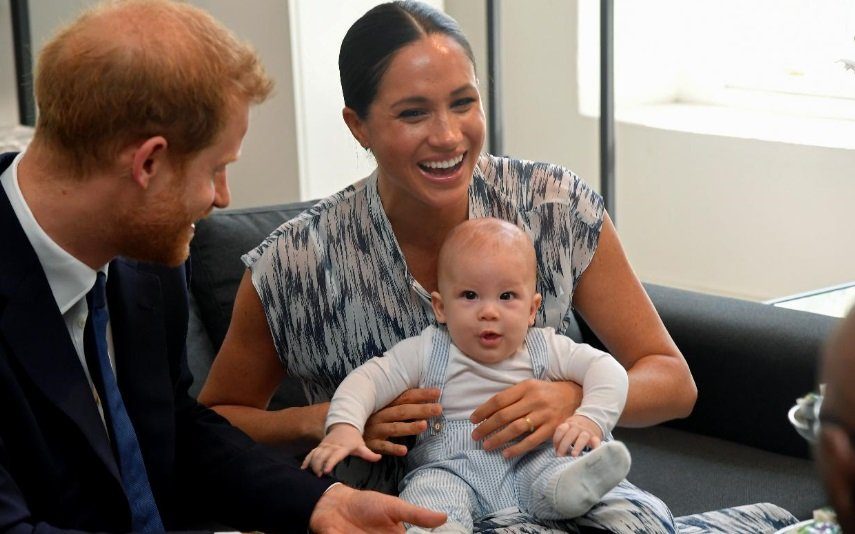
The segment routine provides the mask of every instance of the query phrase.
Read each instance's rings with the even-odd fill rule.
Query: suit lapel
[[[113,335],[118,381],[126,404],[132,413],[135,404],[142,404],[146,413],[153,408],[158,396],[152,389],[152,384],[169,384],[167,361],[167,346],[164,325],[160,282],[157,277],[140,269],[138,262],[122,258],[114,261],[110,264],[107,290],[111,327]]]
[[[135,429],[153,488],[157,488],[167,475],[164,471],[174,453],[169,447],[174,441],[174,426],[168,423],[174,419],[174,406],[167,354],[167,344],[164,324],[160,281],[156,276],[141,269],[138,262],[118,258],[110,264],[107,289],[110,318],[115,354],[117,379],[125,405]]]
[[[94,451],[118,483],[119,474],[103,423],[98,412],[92,393],[42,268],[11,207],[4,191],[0,188],[0,255],[0,335],[10,350],[10,357],[16,360],[32,382],[42,394],[78,426]]]

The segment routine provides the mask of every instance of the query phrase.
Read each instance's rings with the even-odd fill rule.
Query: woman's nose
[[[435,118],[429,142],[436,147],[450,150],[457,147],[461,141],[462,134],[459,121],[452,113],[441,113]]]

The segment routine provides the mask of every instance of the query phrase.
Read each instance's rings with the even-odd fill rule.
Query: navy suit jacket
[[[185,345],[188,317],[188,298],[185,268],[168,268],[116,258],[109,266],[107,292],[119,387],[139,439],[153,492],[167,530],[193,528],[214,522],[245,530],[304,531],[313,507],[331,481],[314,477],[280,454],[259,445],[187,394],[192,379],[186,361]],[[11,207],[4,191],[0,186],[0,532],[72,530],[120,532],[130,530],[130,509],[120,481],[117,465],[89,385],[42,268]],[[0,154],[0,174],[9,166],[15,154]]]

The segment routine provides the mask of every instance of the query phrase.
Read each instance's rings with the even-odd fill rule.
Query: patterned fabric
[[[679,534],[744,533],[760,534],[767,533],[772,533],[798,522],[794,516],[784,509],[769,503],[758,503],[676,518],[676,522]]]
[[[559,474],[574,458],[556,457],[550,443],[521,457],[506,460],[499,450],[488,452],[470,438],[475,425],[467,420],[450,420],[441,415],[431,420],[428,430],[419,436],[414,447],[407,456],[409,472],[401,483],[401,498],[418,505],[446,512],[459,531],[468,532],[473,530],[473,520],[522,509],[528,513],[526,521],[535,521],[544,528],[576,529],[574,521],[580,525],[616,532],[675,532],[671,513],[662,501],[624,480],[587,513],[573,521],[545,521],[561,517],[545,497],[549,481]],[[426,362],[420,387],[434,387],[443,389],[452,341],[445,327],[434,329],[430,354]],[[534,378],[543,379],[548,361],[548,347],[541,329],[530,329],[526,338]]]
[[[299,216],[281,225],[261,245],[243,257],[265,310],[275,347],[286,373],[300,379],[309,403],[328,401],[343,378],[357,366],[391,348],[396,342],[417,335],[434,321],[429,296],[409,272],[377,192],[377,171],[367,178],[322,201]],[[538,291],[544,296],[536,326],[550,326],[563,333],[572,317],[571,302],[575,285],[589,264],[597,246],[603,215],[602,198],[570,171],[557,166],[482,155],[469,188],[469,218],[493,216],[515,223],[532,237],[538,256]],[[383,462],[369,466],[359,460],[342,461],[336,475],[357,486],[393,491],[403,474],[403,462],[387,457]]]
[[[675,518],[675,525],[679,534],[708,534],[720,533],[725,534],[744,533],[756,534],[773,533],[780,529],[799,522],[793,515],[781,508],[771,503],[759,503]],[[507,534],[557,534],[565,532],[577,533],[580,529],[569,525],[565,528],[540,526],[534,522],[532,518],[519,511],[505,511],[496,516],[482,520],[474,528],[474,533]]]

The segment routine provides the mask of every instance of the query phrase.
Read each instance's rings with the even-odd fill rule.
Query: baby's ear
[[[537,293],[533,297],[532,301],[529,319],[529,326],[534,326],[537,312],[542,302],[542,298],[541,294]]]
[[[444,312],[444,304],[441,296],[439,292],[435,291],[431,293],[431,304],[433,308],[437,322],[441,324],[446,324],[446,318]]]

